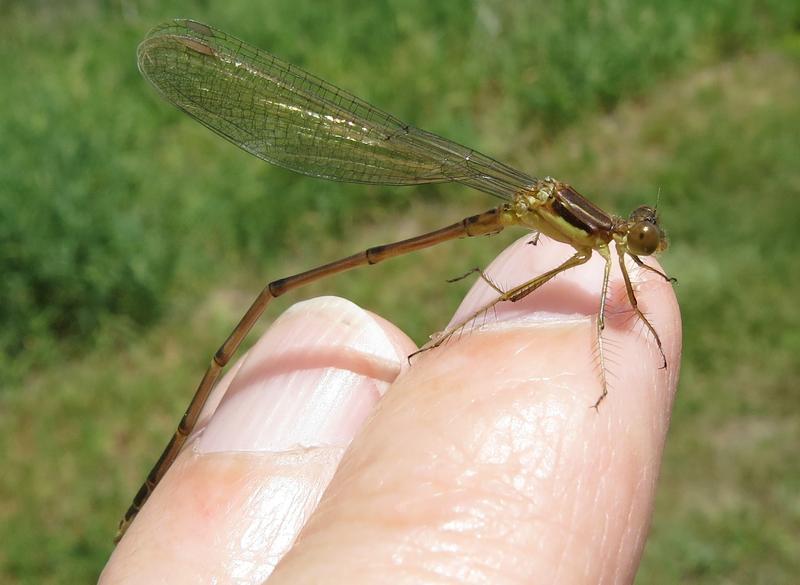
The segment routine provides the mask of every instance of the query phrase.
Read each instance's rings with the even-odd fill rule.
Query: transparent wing
[[[232,143],[266,161],[304,174],[337,181],[401,185],[456,181],[504,199],[510,199],[515,192],[534,183],[535,179],[473,150],[406,124],[360,99],[296,67],[209,26],[189,20],[177,20],[154,28],[138,48],[138,62],[141,72],[165,98]]]

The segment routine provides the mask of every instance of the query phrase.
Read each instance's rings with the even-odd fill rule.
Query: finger
[[[656,275],[630,267],[640,305],[660,336],[669,365],[665,371],[653,339],[632,315],[618,268],[614,270],[605,333],[609,395],[596,412],[591,407],[601,392],[597,358],[595,321],[603,264],[598,259],[562,275],[519,303],[505,303],[481,326],[424,355],[397,380],[348,451],[317,510],[268,583],[458,582],[631,583],[648,530],[657,475],[678,373],[680,346],[680,320],[672,288]],[[507,288],[560,263],[573,252],[568,247],[542,239],[536,247],[519,242],[488,270],[494,282]],[[478,283],[460,311],[469,315],[490,286]]]
[[[416,346],[396,328],[341,298],[325,297],[297,304],[284,313],[220,384],[201,418],[201,431],[193,436],[118,545],[101,578],[102,583],[136,582],[140,583],[261,582],[288,549],[328,483],[347,445],[402,367],[407,367],[407,356]]]

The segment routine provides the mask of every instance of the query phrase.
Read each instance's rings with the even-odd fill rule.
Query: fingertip
[[[630,575],[635,571],[648,524],[664,429],[650,422],[657,417],[641,380],[626,380],[639,398],[625,392],[614,392],[598,413],[590,409],[599,392],[597,370],[590,356],[594,329],[584,320],[480,331],[425,354],[395,383],[344,459],[318,511],[275,576],[278,582],[350,582],[376,580],[388,571],[399,580],[433,570],[445,576],[456,570],[479,573],[491,564],[495,580],[525,581],[535,574],[545,582],[586,582],[580,576],[593,575],[596,581],[613,581],[609,571]]]
[[[317,512],[276,574],[277,582],[314,582],[323,578],[339,582],[375,579],[389,571],[399,579],[433,570],[440,576],[456,571],[480,573],[490,562],[496,579],[525,580],[534,575],[546,582],[627,581],[634,575],[648,526],[671,398],[669,376],[659,369],[655,348],[631,318],[622,273],[612,271],[611,294],[619,297],[604,333],[610,360],[598,364],[596,319],[604,265],[597,256],[516,303],[505,302],[459,336],[420,356],[393,386],[347,454]],[[495,286],[507,289],[558,265],[575,252],[569,247],[541,237],[535,247],[524,237],[486,269]],[[640,303],[662,336],[668,357],[679,350],[679,319],[672,289],[633,268],[631,274]],[[498,295],[492,284],[477,281],[453,320],[463,319]],[[600,367],[609,368],[609,394],[596,411],[591,409],[602,391]],[[459,554],[441,555],[445,550],[457,550]]]
[[[500,294],[496,289],[507,291],[557,267],[576,253],[573,247],[542,236],[537,238],[528,235],[518,240],[497,256],[484,272],[490,283],[479,277],[455,313],[448,327],[456,326],[477,313],[476,318],[459,330],[459,336],[483,330],[515,328],[589,320],[595,323],[599,313],[605,261],[597,252],[585,263],[560,273],[540,288],[514,302],[501,302],[482,312]],[[681,323],[679,309],[672,284],[654,272],[640,267],[626,256],[626,265],[636,303],[659,337],[668,366],[668,376],[656,377],[663,363],[656,339],[634,311],[613,244],[610,256],[611,267],[605,313],[605,328],[602,335],[607,349],[611,377],[624,381],[627,368],[644,364],[657,382],[674,392],[677,382],[681,345]],[[624,356],[641,353],[635,347],[645,348],[652,358],[631,359]],[[590,358],[599,361],[596,340],[590,349]],[[659,270],[663,270],[655,258],[646,258],[645,263]]]
[[[227,582],[235,576],[242,582],[262,582],[288,548],[319,500],[350,441],[363,425],[390,384],[407,364],[407,354],[416,346],[394,325],[338,297],[322,297],[295,304],[282,314],[221,382],[203,413],[202,423],[169,469],[117,547],[103,572],[103,582],[119,582],[126,577],[141,582]]]

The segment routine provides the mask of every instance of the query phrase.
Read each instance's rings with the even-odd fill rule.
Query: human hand
[[[470,331],[406,363],[416,346],[394,326],[342,299],[326,297],[301,303],[288,310],[222,380],[206,407],[198,429],[115,550],[101,577],[101,583],[258,583],[267,578],[272,583],[632,583],[648,531],[657,476],[679,370],[680,316],[671,286],[652,273],[632,267],[639,303],[661,337],[669,366],[664,370],[653,339],[632,316],[618,269],[614,268],[604,334],[609,394],[596,411],[591,408],[601,391],[594,324],[603,264],[596,256],[587,264],[567,272],[517,303],[501,303],[480,330]],[[486,270],[497,284],[513,285],[559,264],[572,249],[542,238],[535,248],[519,240]],[[479,280],[456,315],[467,315],[495,292]]]

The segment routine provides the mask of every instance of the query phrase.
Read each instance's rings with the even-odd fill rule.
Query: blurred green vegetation
[[[365,4],[276,0],[270,3],[143,1],[7,2],[0,4],[0,341],[4,382],[0,386],[0,581],[4,583],[77,583],[95,578],[109,553],[116,522],[172,430],[208,357],[264,281],[376,244],[442,225],[494,203],[453,185],[403,189],[340,185],[299,177],[248,157],[159,100],[135,70],[135,46],[152,25],[177,15],[203,20],[295,62],[423,128],[452,137],[530,172],[566,179],[608,209],[624,212],[658,192],[673,246],[661,261],[680,281],[677,291],[684,317],[685,347],[681,384],[660,485],[655,520],[639,578],[642,583],[793,583],[800,572],[800,470],[795,460],[800,437],[800,313],[796,234],[800,212],[800,5],[792,0],[630,0],[543,2],[381,0]],[[468,284],[447,287],[443,280],[490,259],[514,234],[490,241],[452,243],[414,258],[404,258],[316,285],[302,295],[341,294],[394,320],[419,341],[442,326]],[[270,316],[300,297],[280,301]]]

